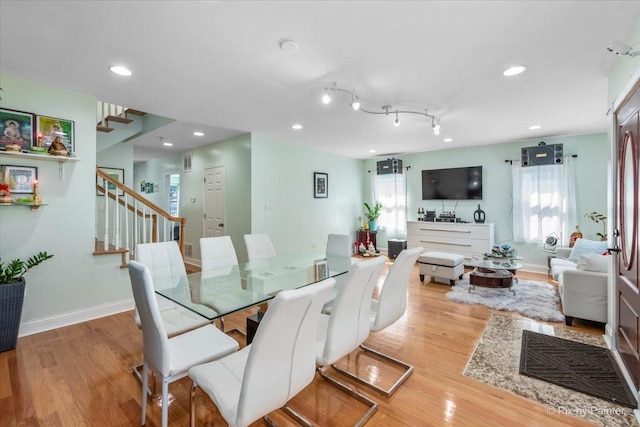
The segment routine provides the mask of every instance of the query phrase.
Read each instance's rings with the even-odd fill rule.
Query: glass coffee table
[[[474,268],[469,277],[469,284],[470,282],[469,292],[477,287],[507,289],[515,295],[515,290],[512,289],[514,279],[517,283],[516,271],[524,266],[518,262],[522,258],[505,258],[486,257],[479,259],[474,259],[464,264]]]

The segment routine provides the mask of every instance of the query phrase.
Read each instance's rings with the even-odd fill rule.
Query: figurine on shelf
[[[360,253],[360,254],[364,256],[367,252],[367,250],[362,242],[361,241],[358,249]]]
[[[375,256],[376,254],[376,250],[372,242],[369,242],[368,247],[368,251],[371,256]]]
[[[67,150],[64,144],[60,141],[60,137],[56,136],[54,140],[51,144],[48,150],[49,154],[53,155],[60,156],[68,157],[69,155]]]
[[[9,204],[13,203],[13,200],[9,186],[6,184],[0,184],[0,204]]]
[[[41,199],[38,193],[38,181],[34,179],[33,184],[34,193],[33,196],[33,203],[36,205],[40,205],[41,203]]]

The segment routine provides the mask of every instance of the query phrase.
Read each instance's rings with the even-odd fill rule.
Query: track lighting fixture
[[[622,56],[627,55],[631,57],[635,56],[640,55],[640,50],[631,51],[633,50],[631,49],[639,43],[629,46],[624,43],[620,41],[614,40],[607,48],[608,51],[617,55]]]
[[[389,115],[391,106],[385,105],[381,107],[382,111],[376,111],[363,108],[357,94],[353,91],[341,88],[334,82],[331,86],[324,87],[322,90],[322,102],[326,105],[330,103],[332,93],[342,92],[351,96],[351,101],[350,105],[354,111],[361,111],[368,114]],[[428,110],[421,111],[403,110],[395,109],[397,110],[391,112],[395,114],[395,118],[392,124],[396,127],[400,126],[399,115],[402,114],[415,114],[420,115],[432,120],[431,125],[435,135],[439,135],[440,131],[439,119],[434,115],[428,113]]]

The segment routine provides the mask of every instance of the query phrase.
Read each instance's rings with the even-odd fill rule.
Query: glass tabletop
[[[465,265],[472,267],[479,268],[498,270],[515,270],[523,268],[523,265],[517,262],[521,257],[517,259],[488,257],[482,258],[472,258],[470,262],[465,262]]]
[[[154,282],[156,293],[210,320],[218,318],[243,309],[263,303],[273,298],[281,290],[299,288],[325,279],[343,274],[348,271],[352,261],[351,257],[327,257],[323,252],[303,252],[233,266],[209,271],[190,274],[168,280]]]

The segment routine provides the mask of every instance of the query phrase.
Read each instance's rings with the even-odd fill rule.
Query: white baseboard
[[[31,335],[95,319],[127,311],[134,309],[135,305],[133,299],[129,299],[121,301],[93,307],[59,315],[26,322],[20,325],[19,332],[19,337]]]

